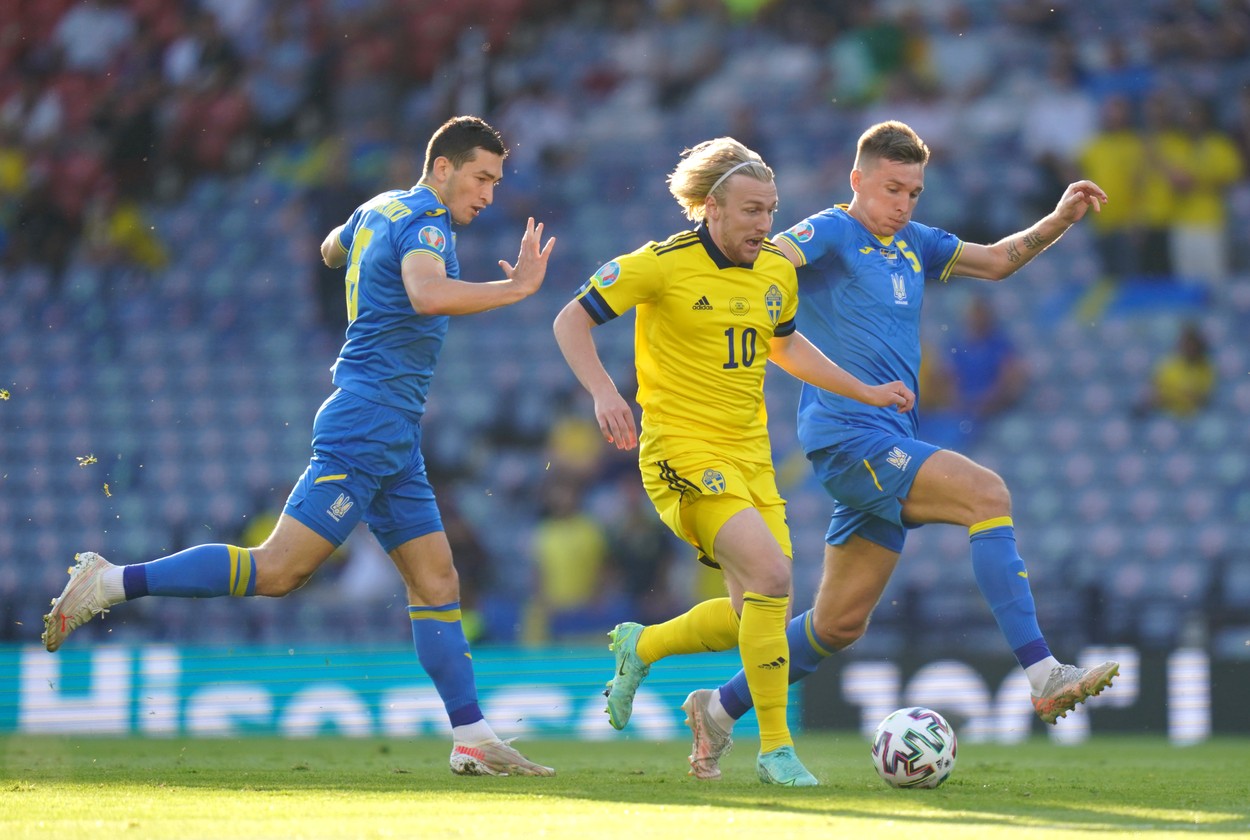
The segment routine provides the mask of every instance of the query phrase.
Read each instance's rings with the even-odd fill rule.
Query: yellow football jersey
[[[603,265],[579,291],[578,300],[597,324],[604,323],[636,307],[635,360],[638,383],[637,399],[643,410],[640,459],[650,463],[692,450],[723,452],[743,461],[766,462],[771,460],[764,401],[763,380],[772,337],[794,333],[798,297],[796,270],[768,240],[753,266],[732,264],[713,242],[705,226],[696,229],[679,233],[660,243],[653,242]]]

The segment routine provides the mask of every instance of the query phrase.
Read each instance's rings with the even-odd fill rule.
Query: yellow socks
[[[786,635],[788,596],[771,597],[745,591],[738,642],[747,682],[755,707],[760,729],[760,752],[768,752],[781,746],[793,745],[786,718],[789,680],[789,647]]]
[[[739,618],[728,597],[701,602],[683,614],[660,624],[648,626],[640,634],[636,651],[640,659],[647,665],[671,655],[728,650],[739,644]]]

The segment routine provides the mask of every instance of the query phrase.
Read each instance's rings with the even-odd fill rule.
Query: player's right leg
[[[285,594],[303,583],[335,548],[331,543],[296,520],[283,516],[263,546],[251,549],[222,544],[202,544],[150,562],[120,566],[110,563],[94,551],[76,554],[77,564],[69,570],[70,578],[60,596],[53,600],[50,612],[44,616],[42,639],[48,651],[56,651],[71,632],[118,603],[150,595],[167,597],[198,598]]]

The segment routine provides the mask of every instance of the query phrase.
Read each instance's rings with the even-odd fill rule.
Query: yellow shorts
[[[792,546],[785,514],[785,503],[776,486],[775,471],[773,465],[741,462],[708,452],[686,452],[658,462],[640,464],[644,487],[664,523],[676,534],[700,552],[699,560],[718,569],[713,552],[716,534],[732,516],[748,508],[757,509],[785,555],[792,558]]]

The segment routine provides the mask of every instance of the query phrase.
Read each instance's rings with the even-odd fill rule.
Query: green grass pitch
[[[7,838],[497,838],[628,838],[632,840],[744,838],[978,837],[1181,837],[1198,833],[1250,837],[1250,739],[1222,737],[1191,747],[1172,747],[1161,738],[1097,736],[1077,747],[1036,739],[1020,745],[961,744],[955,773],[938,790],[902,791],[886,788],[870,767],[867,742],[850,734],[803,734],[798,739],[801,757],[823,784],[817,789],[780,789],[763,786],[754,779],[754,743],[741,742],[724,762],[725,779],[703,784],[685,776],[687,742],[531,741],[517,743],[533,759],[558,767],[556,778],[455,778],[446,767],[450,742],[337,739],[142,740],[12,736],[0,739],[0,836]]]

